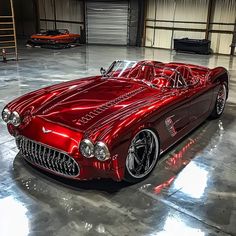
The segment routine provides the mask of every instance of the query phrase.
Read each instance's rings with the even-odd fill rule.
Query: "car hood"
[[[122,110],[126,110],[133,104],[138,102],[142,96],[143,92],[147,89],[146,87],[138,84],[121,81],[102,80],[91,84],[87,87],[83,89],[74,88],[65,90],[63,93],[59,94],[42,105],[36,114],[54,122],[84,131],[91,127],[92,125],[109,116],[114,116]]]
[[[119,116],[123,114],[127,115],[133,113],[140,106],[147,102],[148,98],[154,91],[157,95],[159,90],[155,90],[139,82],[127,81],[127,79],[114,79],[92,78],[85,80],[79,80],[49,87],[29,94],[23,97],[17,102],[13,102],[11,110],[17,110],[24,116],[29,115],[33,117],[37,116],[47,120],[76,130],[85,131],[96,123],[96,124],[109,118],[119,119]]]

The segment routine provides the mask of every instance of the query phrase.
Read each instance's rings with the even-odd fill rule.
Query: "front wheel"
[[[217,96],[214,109],[213,110],[211,114],[211,117],[214,118],[219,118],[222,114],[224,110],[226,102],[227,96],[227,87],[225,83],[222,83],[220,86]]]
[[[157,162],[159,155],[159,141],[157,136],[152,130],[148,129],[143,129],[137,133],[131,142],[130,146],[128,150],[128,154],[126,159],[125,172],[124,178],[126,182],[134,183],[142,181],[144,179],[151,173],[155,166]]]

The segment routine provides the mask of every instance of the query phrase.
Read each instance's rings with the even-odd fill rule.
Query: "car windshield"
[[[127,77],[129,73],[137,64],[137,62],[135,61],[129,61],[123,60],[125,61],[114,61],[108,69],[105,74],[106,77]]]

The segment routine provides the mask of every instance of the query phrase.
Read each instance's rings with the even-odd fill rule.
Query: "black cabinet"
[[[174,50],[178,51],[191,52],[201,54],[209,54],[211,53],[211,49],[210,47],[211,41],[203,39],[204,40],[195,39],[184,38],[180,39],[174,39]]]

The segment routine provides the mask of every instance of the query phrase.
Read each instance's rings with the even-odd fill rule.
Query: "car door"
[[[209,110],[211,105],[213,93],[213,91],[209,86],[198,83],[194,86],[190,86],[189,89],[189,93],[188,95],[191,101],[190,103],[189,110],[189,116],[190,122],[197,120],[201,121],[203,119],[207,116],[209,115]]]
[[[188,97],[189,91],[185,89],[181,88],[175,88],[177,89],[173,89],[172,96],[173,96],[171,104],[169,104],[167,109],[163,115],[162,114],[161,119],[158,124],[157,130],[159,134],[162,141],[161,150],[161,152],[165,150],[180,139],[185,133],[186,135],[186,130],[189,125],[190,120],[189,119],[189,112],[190,100]]]
[[[190,68],[185,66],[180,66],[179,68],[178,66],[178,71],[181,75],[183,80],[184,80],[185,86],[188,91],[187,99],[191,100],[189,108],[189,116],[190,122],[192,122],[199,119],[200,120],[204,119],[209,113],[210,106],[212,101],[213,91],[209,86],[206,81],[204,73],[202,74],[198,72],[194,74],[193,69]]]

